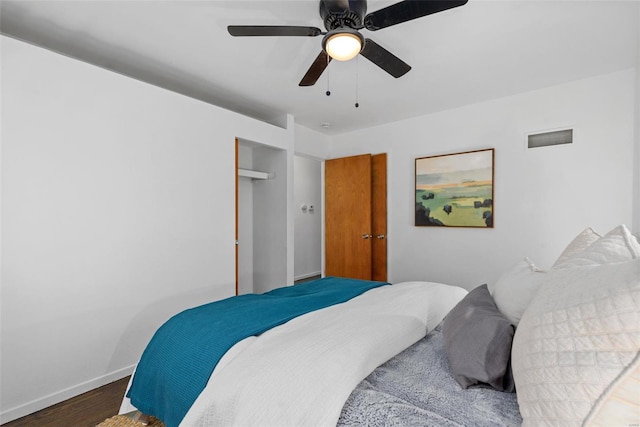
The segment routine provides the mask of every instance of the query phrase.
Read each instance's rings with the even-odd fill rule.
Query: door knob
[[[384,234],[380,234],[376,236],[378,240],[379,239],[384,239],[385,237],[385,235]]]
[[[368,239],[374,236],[371,235],[369,234],[364,233],[366,234],[362,234],[362,239]]]

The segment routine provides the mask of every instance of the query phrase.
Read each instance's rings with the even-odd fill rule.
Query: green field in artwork
[[[486,227],[493,224],[492,185],[483,184],[479,185],[455,186],[440,188],[416,189],[416,203],[429,210],[429,218],[437,220],[446,226]]]

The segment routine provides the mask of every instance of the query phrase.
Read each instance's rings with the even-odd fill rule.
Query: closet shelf
[[[274,178],[275,174],[274,173],[270,173],[239,168],[238,171],[238,176],[241,177],[245,177],[253,179],[264,180],[270,179]]]

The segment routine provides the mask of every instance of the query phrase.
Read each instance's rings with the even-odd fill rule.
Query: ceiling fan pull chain
[[[330,88],[330,72],[328,67],[330,60],[330,58],[328,54],[327,57],[327,87],[326,96],[330,96],[331,95]]]
[[[359,78],[358,80],[359,74],[359,58],[357,55],[356,60],[356,70],[355,99],[356,100],[355,104],[355,108],[357,108],[359,107],[358,96],[358,88]]]

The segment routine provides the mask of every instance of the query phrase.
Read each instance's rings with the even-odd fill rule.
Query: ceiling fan
[[[298,86],[310,86],[314,85],[332,59],[347,61],[360,54],[397,79],[412,69],[409,65],[370,39],[363,36],[358,30],[363,29],[375,31],[411,20],[466,4],[468,0],[404,0],[366,15],[367,0],[320,0],[320,14],[327,32],[315,27],[297,26],[229,25],[228,30],[232,36],[300,36],[315,37],[323,34],[322,49],[300,82]]]

